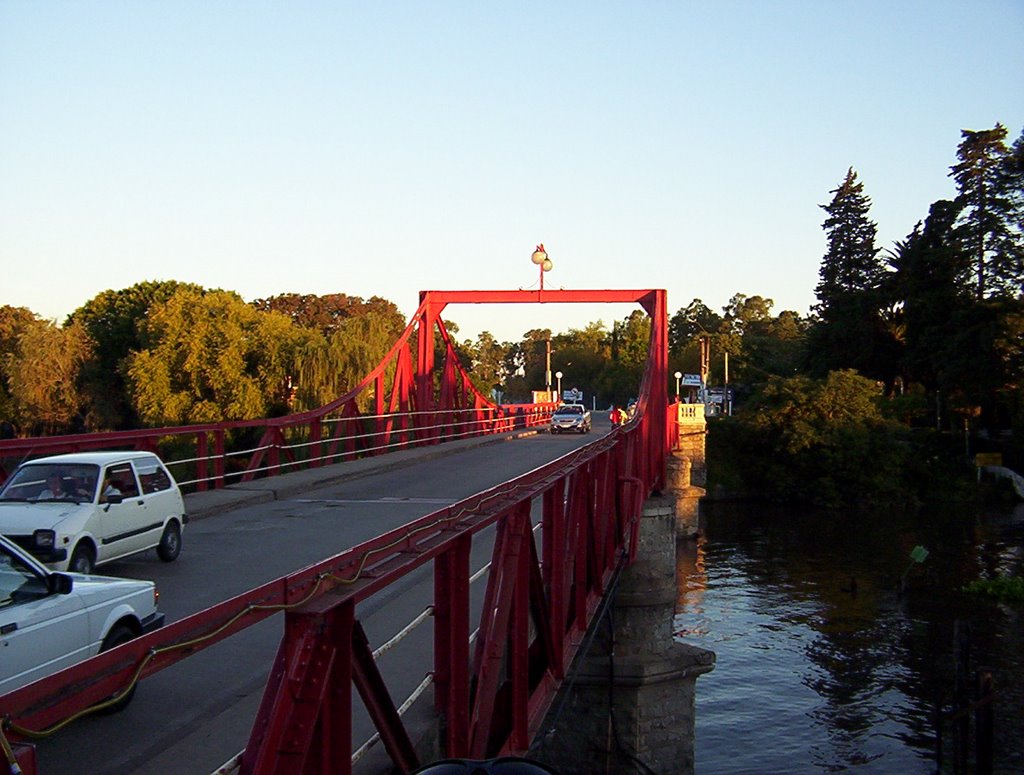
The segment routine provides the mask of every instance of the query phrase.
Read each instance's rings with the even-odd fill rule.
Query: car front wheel
[[[166,525],[160,541],[157,547],[157,552],[160,559],[165,562],[172,562],[177,558],[181,550],[182,543],[180,526],[177,522],[173,520]]]
[[[91,574],[95,566],[95,559],[91,548],[88,545],[80,544],[75,548],[67,569],[71,572],[85,574]]]

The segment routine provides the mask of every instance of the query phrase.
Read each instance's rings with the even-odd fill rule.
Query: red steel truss
[[[410,735],[381,676],[358,618],[358,604],[429,562],[433,565],[434,700],[447,757],[480,758],[526,751],[582,642],[613,574],[634,557],[643,498],[663,485],[669,434],[667,391],[667,321],[664,291],[543,291],[545,301],[636,301],[652,316],[650,355],[634,420],[586,446],[525,475],[430,514],[319,563],[249,591],[0,698],[4,737],[16,743],[109,697],[131,682],[167,667],[283,610],[285,632],[239,768],[242,773],[351,773],[351,688],[356,687],[398,772],[408,772],[420,765]],[[470,648],[469,553],[477,533],[494,523],[497,530],[475,647]],[[415,401],[419,411],[474,405],[480,396],[458,380],[459,369],[446,367],[439,392],[421,379],[414,390],[392,391],[392,401]],[[475,303],[537,301],[537,292],[426,292],[419,309],[420,331],[432,330],[445,304],[454,301]],[[434,350],[426,337],[420,337],[417,377],[432,370]],[[540,551],[530,521],[535,505],[541,511],[542,535]],[[396,383],[412,384],[405,366],[396,369]],[[441,326],[447,364],[452,360],[451,343]],[[34,761],[27,749],[20,749],[22,765]]]

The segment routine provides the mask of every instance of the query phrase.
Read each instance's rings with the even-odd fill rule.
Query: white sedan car
[[[159,458],[150,452],[120,451],[64,454],[27,461],[19,466],[0,491],[0,533],[54,570],[89,574],[95,567],[155,547],[161,560],[169,562],[177,558],[181,550],[183,525],[187,522],[183,497],[174,479]]]
[[[587,433],[591,432],[591,413],[581,404],[563,404],[554,411],[551,417],[549,430],[551,434],[555,434],[564,432]]]
[[[153,582],[52,572],[8,540],[0,537],[0,696],[157,628],[163,624],[164,614],[157,610],[158,593]],[[126,705],[130,694],[122,700]]]

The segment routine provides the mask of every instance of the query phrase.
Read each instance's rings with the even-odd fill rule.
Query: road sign
[[[700,374],[684,374],[681,383],[683,386],[700,387],[702,384]]]

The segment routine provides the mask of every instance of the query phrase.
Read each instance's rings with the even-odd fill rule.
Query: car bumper
[[[161,612],[156,612],[144,618],[141,623],[142,634],[146,634],[154,631],[163,626],[165,619],[165,614]]]

